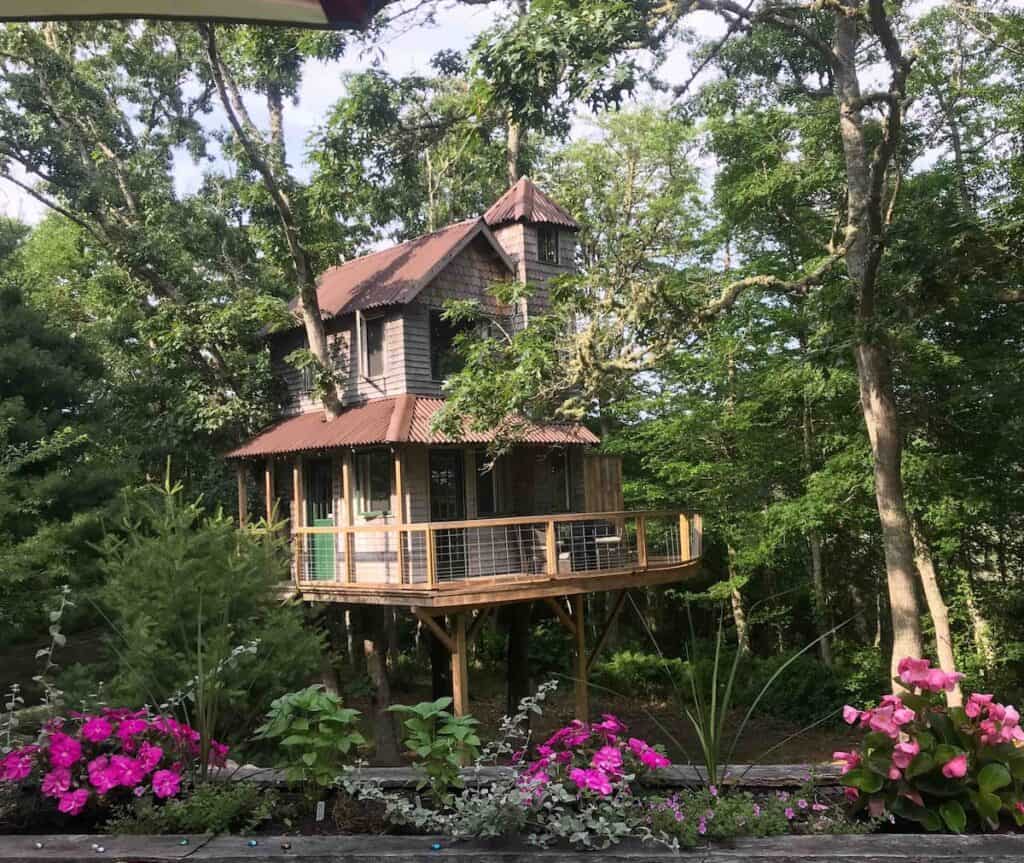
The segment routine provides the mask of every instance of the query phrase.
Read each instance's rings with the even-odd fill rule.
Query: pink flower
[[[52,770],[43,776],[41,788],[44,795],[55,798],[59,798],[65,792],[69,790],[71,783],[71,771],[67,768],[62,767],[52,768]]]
[[[84,809],[89,797],[89,790],[82,788],[69,792],[64,793],[59,797],[58,810],[62,813],[73,815],[77,815]]]
[[[911,722],[916,718],[915,712],[908,708],[902,707],[895,710],[893,714],[893,722],[898,726],[902,726]]]
[[[901,777],[901,773],[899,769],[895,767],[890,767],[887,775],[890,780],[894,781],[898,781]]]
[[[0,759],[0,781],[13,782],[18,782],[26,778],[32,773],[34,756],[38,750],[38,746],[26,746],[12,751]]]
[[[947,673],[939,669],[930,669],[925,676],[923,681],[918,684],[921,689],[933,692],[947,691],[948,692],[954,690],[964,675],[958,672],[953,672]]]
[[[844,790],[844,795],[848,802],[856,802],[859,798],[859,789],[852,787],[845,787]]]
[[[849,705],[844,705],[842,714],[844,721],[848,724],[853,724],[858,721],[862,713],[856,708]]]
[[[653,748],[650,748],[639,757],[641,761],[648,769],[659,769],[670,766],[671,762],[668,758],[662,755]]]
[[[793,820],[795,816],[795,813],[792,807],[787,807],[784,811],[785,818],[788,820]]]
[[[151,744],[145,740],[140,747],[137,759],[147,773],[153,770],[160,762],[163,757],[163,749],[159,746]]]
[[[894,748],[892,759],[893,765],[901,770],[905,770],[911,762],[920,752],[920,747],[916,740],[909,740],[911,741],[898,743]]]
[[[148,730],[149,724],[145,719],[133,718],[121,720],[116,732],[116,736],[124,742]]]
[[[125,787],[132,787],[143,781],[147,772],[143,764],[133,758],[123,755],[113,755],[111,759],[110,771],[116,779],[118,785]]]
[[[803,809],[807,809],[809,804],[805,799],[798,799],[797,804],[798,808]]]
[[[50,735],[49,742],[50,748],[49,755],[51,764],[56,767],[70,767],[77,763],[83,757],[80,743],[62,732],[57,732]]]
[[[711,796],[717,798],[718,792],[717,786],[711,784],[708,789]]]
[[[153,774],[152,780],[153,792],[156,797],[161,799],[171,797],[177,794],[180,788],[180,776],[172,771],[168,770],[160,770]]]
[[[961,754],[948,761],[943,765],[942,770],[943,775],[948,778],[962,778],[966,775],[967,769],[967,755]]]
[[[965,714],[972,719],[978,718],[981,714],[983,710],[992,700],[994,696],[985,694],[973,693],[969,698],[967,703],[964,707]]]
[[[99,743],[109,738],[113,730],[111,724],[105,719],[101,717],[90,717],[83,725],[81,731],[81,736],[88,741],[95,743]]]
[[[885,734],[893,739],[898,739],[899,735],[899,727],[894,720],[895,709],[891,706],[880,707],[875,710],[867,712],[868,716],[868,727],[873,731]]]
[[[592,760],[592,766],[605,772],[614,775],[622,774],[622,754],[618,748],[611,746],[605,746],[600,749],[595,754]]]
[[[223,767],[226,763],[229,750],[228,746],[215,740],[210,740],[210,763],[216,766]]]
[[[814,803],[811,807],[812,811],[817,812],[823,812],[828,810],[829,806],[819,803]]]
[[[899,678],[903,683],[912,688],[921,686],[922,682],[926,680],[930,667],[929,661],[925,659],[917,659],[909,657],[904,657],[899,663],[897,669]]]

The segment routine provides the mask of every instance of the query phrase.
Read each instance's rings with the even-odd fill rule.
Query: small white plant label
[[[315,817],[315,822],[322,822],[325,817],[325,801],[322,800],[317,802],[316,806]]]

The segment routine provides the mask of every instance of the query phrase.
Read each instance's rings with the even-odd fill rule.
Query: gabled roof
[[[515,268],[482,219],[474,218],[448,226],[381,251],[360,257],[329,269],[322,274],[317,291],[322,315],[327,318],[352,312],[412,301],[451,260],[477,237],[482,235],[512,273]]]
[[[543,192],[528,177],[523,177],[486,211],[483,217],[488,226],[495,227],[512,222],[547,223],[578,230],[579,226],[569,213],[556,203]]]
[[[243,458],[309,451],[320,451],[345,447],[401,443],[425,444],[464,443],[487,443],[494,439],[494,431],[476,432],[467,428],[457,440],[433,433],[431,427],[432,419],[443,404],[443,399],[423,397],[407,394],[392,398],[380,399],[345,408],[336,419],[326,420],[322,410],[302,414],[279,421],[244,444],[227,454],[226,458]],[[599,439],[587,428],[578,424],[539,424],[513,419],[518,424],[515,430],[518,443],[538,445],[587,445],[599,443]]]

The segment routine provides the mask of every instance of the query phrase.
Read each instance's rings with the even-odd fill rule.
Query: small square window
[[[538,246],[538,257],[540,262],[557,265],[559,261],[558,232],[556,228],[548,225],[542,225],[537,228]]]
[[[354,467],[357,505],[360,514],[385,514],[391,511],[391,480],[393,463],[391,453],[385,449],[374,449],[354,453]]]

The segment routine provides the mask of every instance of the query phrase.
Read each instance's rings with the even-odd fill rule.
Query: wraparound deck
[[[293,529],[293,586],[306,601],[409,606],[425,609],[451,609],[477,607],[677,582],[696,571],[701,554],[702,532],[700,515],[667,511],[619,512],[476,519],[463,521],[339,527],[301,527]]]

